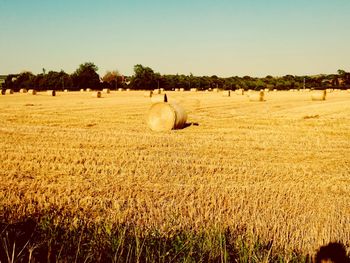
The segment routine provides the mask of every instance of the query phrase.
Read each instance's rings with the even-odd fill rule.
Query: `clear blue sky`
[[[291,74],[297,75],[327,73],[334,73],[339,69],[350,71],[350,0],[196,0],[150,0],[146,1],[134,0],[123,1],[99,0],[0,0],[0,74],[16,73],[26,69],[38,74],[44,68],[48,70],[64,70],[71,74],[82,62],[93,61],[99,68],[99,72],[102,76],[106,71],[118,69],[122,74],[131,75],[135,64],[148,66],[163,74],[182,74],[230,76],[237,75],[265,76],[269,74],[276,76]]]

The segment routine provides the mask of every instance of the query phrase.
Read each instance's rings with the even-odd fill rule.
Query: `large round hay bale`
[[[8,95],[13,94],[14,93],[12,89],[6,89],[5,94]]]
[[[47,95],[52,96],[56,96],[56,91],[54,90],[47,90]]]
[[[92,93],[92,97],[99,98],[101,98],[101,92],[99,91],[94,92]]]
[[[106,88],[101,91],[104,93],[109,94],[110,93],[110,89]]]
[[[175,88],[174,90],[175,92],[179,92],[181,90],[179,88]]]
[[[36,93],[36,90],[32,89],[29,89],[28,92],[29,95],[36,95],[37,91]]]
[[[231,93],[231,91],[230,90],[226,90],[222,92],[222,96],[226,97],[230,97]]]
[[[250,92],[248,96],[248,97],[250,101],[264,101],[264,91],[260,91],[258,92]]]
[[[270,91],[269,88],[265,88],[264,91],[264,92],[268,93]]]
[[[199,90],[196,88],[191,88],[190,91],[193,92],[197,92]]]
[[[69,92],[68,89],[64,89],[64,92],[67,92],[65,93]]]
[[[273,92],[277,92],[278,90],[277,89],[273,89]]]
[[[130,90],[130,88],[127,88],[126,91],[129,92]]]
[[[88,92],[91,92],[93,90],[89,88],[85,90]]]
[[[118,88],[118,91],[123,91],[123,89],[122,88]]]
[[[153,92],[151,91],[145,91],[144,93],[144,97],[150,97],[148,98],[152,97]]]
[[[186,90],[184,88],[180,88],[180,92],[184,92]]]
[[[327,91],[325,90],[316,90],[314,91],[313,91],[311,95],[311,99],[314,101],[321,101],[326,100]]]
[[[164,88],[160,88],[160,91],[161,93],[165,91]]]
[[[150,129],[154,131],[169,131],[175,129],[180,129],[184,127],[186,123],[187,119],[187,114],[183,107],[174,103],[170,103],[160,102],[152,105],[148,113],[147,118],[147,123]]]
[[[85,90],[84,89],[80,89],[80,92],[84,92]]]
[[[27,93],[27,89],[23,88],[21,90],[20,88],[20,93]]]
[[[167,95],[165,94],[153,94],[151,98],[151,102],[153,103],[162,102],[167,102]]]

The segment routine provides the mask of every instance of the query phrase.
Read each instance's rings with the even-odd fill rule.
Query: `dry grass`
[[[78,92],[63,93],[53,101],[46,96],[22,96],[18,94],[0,97],[0,215],[11,221],[52,211],[58,211],[53,218],[56,223],[74,228],[78,219],[94,223],[103,222],[107,224],[133,224],[145,232],[156,230],[170,237],[179,230],[194,231],[229,228],[239,230],[252,244],[258,238],[264,242],[274,240],[274,249],[287,252],[295,250],[312,254],[319,246],[332,241],[340,241],[350,247],[350,93],[331,93],[323,103],[311,101],[309,94],[283,92],[269,93],[266,103],[249,103],[244,96],[236,96],[229,100],[216,93],[189,93],[167,92],[170,102],[176,100],[188,110],[189,121],[200,124],[182,130],[160,133],[150,132],[145,122],[145,114],[150,106],[149,100],[145,100],[142,92],[131,92],[125,93],[113,92],[100,101]]]

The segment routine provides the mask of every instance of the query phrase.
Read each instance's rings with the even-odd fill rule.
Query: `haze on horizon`
[[[299,75],[310,75],[324,73],[335,73],[339,68],[350,72],[350,36],[349,32],[350,18],[350,0],[318,0],[302,1],[273,0],[199,1],[163,1],[157,0],[143,1],[139,0],[123,1],[105,0],[101,1],[83,0],[40,1],[0,0],[0,74],[18,73],[24,70],[40,73],[44,67],[47,71],[62,69],[70,74],[82,63],[91,61],[99,67],[99,74],[103,75],[107,70],[116,70],[125,75],[132,75],[134,64],[141,64],[163,74],[217,75],[222,77],[247,75],[261,77],[268,75],[279,76],[288,74]]]

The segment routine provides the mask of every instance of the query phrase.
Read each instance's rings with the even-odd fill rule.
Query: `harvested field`
[[[326,101],[311,101],[310,93],[268,92],[265,103],[250,103],[245,96],[222,97],[222,93],[186,92],[167,92],[169,102],[178,102],[188,113],[188,127],[181,130],[154,133],[148,129],[145,119],[151,104],[150,99],[144,97],[144,91],[112,92],[98,100],[92,98],[91,94],[76,92],[60,93],[54,101],[40,92],[35,96],[13,95],[0,97],[0,218],[3,222],[14,223],[33,218],[42,225],[49,223],[69,231],[96,227],[96,235],[110,235],[122,227],[135,229],[134,235],[143,238],[150,236],[172,240],[181,233],[186,233],[186,237],[204,234],[206,244],[192,252],[190,247],[192,243],[185,238],[178,251],[169,250],[171,255],[209,251],[205,258],[195,259],[209,261],[234,255],[230,248],[242,243],[250,258],[257,257],[256,262],[275,259],[279,255],[286,261],[296,255],[313,255],[318,247],[331,241],[338,241],[350,248],[350,92],[335,92],[328,94]],[[256,244],[269,245],[261,254],[256,253]],[[138,247],[140,255],[146,250]]]

